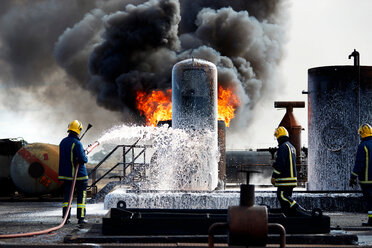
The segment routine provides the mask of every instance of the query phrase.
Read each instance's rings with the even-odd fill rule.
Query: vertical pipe
[[[144,149],[143,156],[143,164],[146,164],[146,147],[142,148]]]
[[[125,146],[123,146],[123,178],[127,177],[126,176],[126,157],[125,154],[126,156]]]
[[[255,189],[254,185],[253,185],[244,184],[240,185],[240,206],[249,207],[253,206],[255,202],[255,198],[254,189]]]
[[[218,147],[220,155],[220,158],[218,164],[218,172],[219,188],[221,188],[225,189],[226,177],[226,126],[224,121],[220,120],[219,122],[218,120]]]
[[[354,57],[354,66],[356,73],[357,87],[357,91],[358,113],[358,126],[362,125],[361,124],[360,103],[360,97],[361,99],[360,90],[360,56],[359,52],[354,49],[354,51],[350,54],[348,58]]]
[[[132,155],[131,168],[131,172],[134,171],[134,148],[132,148]]]

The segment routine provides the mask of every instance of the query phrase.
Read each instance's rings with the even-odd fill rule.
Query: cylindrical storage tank
[[[173,68],[172,73],[172,128],[189,129],[207,129],[216,132],[217,130],[217,67],[212,63],[204,60],[196,59],[188,59],[177,63]]]
[[[35,195],[39,195],[51,193],[56,190],[61,186],[61,182],[58,179],[59,155],[59,149],[58,145],[47,144],[43,143],[32,143],[23,147],[15,154],[11,163],[10,174],[11,178],[18,189],[25,193]]]
[[[308,190],[318,190],[322,191],[337,190],[350,190],[349,183],[350,174],[354,165],[356,152],[360,139],[357,131],[360,125],[365,122],[372,123],[372,67],[362,66],[330,66],[324,67],[312,68],[308,70],[308,162]]]
[[[218,161],[215,157],[215,150],[218,155],[217,126],[217,67],[212,63],[204,60],[196,59],[189,59],[178,62],[174,66],[172,72],[172,127],[175,129],[183,129],[183,130],[209,133],[212,137],[208,147],[205,147],[206,153],[202,155],[203,159],[203,168],[197,168],[202,171],[210,175],[205,175],[209,179],[200,178],[201,174],[195,183],[195,187],[191,185],[190,189],[197,189],[212,190],[217,187],[218,179]]]

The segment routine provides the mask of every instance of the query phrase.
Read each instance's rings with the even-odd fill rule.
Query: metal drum
[[[348,185],[351,171],[354,164],[357,147],[360,141],[357,131],[360,125],[365,122],[372,123],[372,67],[366,66],[330,66],[324,67],[312,68],[308,70],[308,162],[308,190],[332,191],[333,190],[347,190],[351,189]]]
[[[230,206],[228,210],[228,215],[229,245],[242,246],[266,246],[267,242],[268,226],[268,214],[266,206],[253,206],[249,207],[235,206]]]
[[[18,189],[25,193],[36,195],[38,195],[50,193],[56,190],[60,187],[61,183],[58,179],[59,155],[59,149],[58,145],[54,145],[41,143],[33,143],[23,147],[15,154],[11,163],[10,174],[11,178]]]

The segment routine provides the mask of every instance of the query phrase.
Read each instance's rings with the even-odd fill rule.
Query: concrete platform
[[[138,192],[122,188],[118,188],[106,195],[104,199],[104,209],[116,208],[119,201],[125,201],[127,208],[160,208],[183,209],[226,209],[230,206],[239,205],[240,194],[238,190],[232,191],[207,191],[197,192],[167,191],[150,191]],[[301,191],[296,190],[293,194],[293,198],[306,209],[320,208],[324,211],[362,212],[367,208],[360,192],[326,192],[328,193]],[[264,191],[260,190],[255,192],[255,205],[265,205],[271,208],[280,208],[279,203],[276,198],[276,191]]]

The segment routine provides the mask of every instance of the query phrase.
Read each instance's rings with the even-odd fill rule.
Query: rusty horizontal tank
[[[12,160],[10,168],[10,176],[16,187],[21,191],[28,194],[39,195],[51,193],[60,188],[61,183],[58,179],[59,153],[59,146],[50,144],[40,143],[32,143],[23,147],[17,151]]]
[[[354,164],[356,151],[360,140],[357,130],[362,123],[372,123],[372,67],[368,66],[359,66],[357,62],[355,66],[331,66],[312,68],[308,70],[308,186],[308,190],[326,191],[331,190],[351,190],[348,184],[351,172]]]

